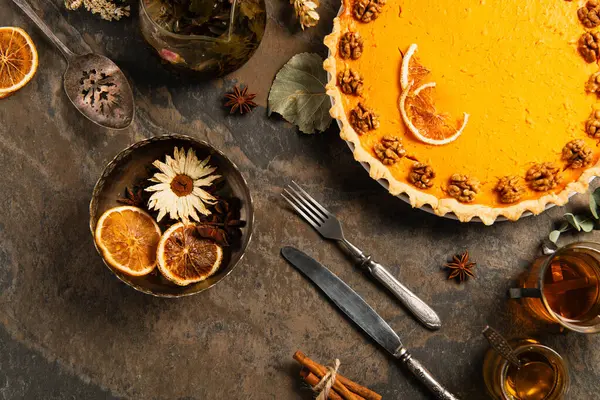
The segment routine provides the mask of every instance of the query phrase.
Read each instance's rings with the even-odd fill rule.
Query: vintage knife
[[[420,362],[414,359],[402,343],[399,337],[383,319],[352,289],[333,273],[315,260],[299,250],[292,247],[284,247],[280,250],[284,258],[311,280],[315,284],[349,317],[365,332],[402,363],[439,399],[444,400],[459,400],[442,386]]]

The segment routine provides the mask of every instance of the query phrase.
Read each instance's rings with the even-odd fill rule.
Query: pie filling
[[[389,170],[394,179],[438,199],[455,199],[460,203],[500,208],[562,192],[569,183],[578,181],[584,172],[597,164],[600,157],[600,112],[596,113],[600,76],[597,62],[600,37],[600,6],[595,1],[525,0],[344,0],[343,12],[336,23],[339,29],[334,60],[337,86],[341,94],[341,102],[347,122],[358,135],[361,147]],[[414,45],[409,75],[402,85],[401,73],[403,59]],[[424,133],[425,139],[416,134],[413,128]],[[403,120],[400,103],[407,112]]]

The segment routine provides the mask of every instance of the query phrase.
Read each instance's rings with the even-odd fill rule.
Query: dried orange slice
[[[186,225],[180,222],[172,226],[165,232],[160,241],[157,252],[158,264],[159,269],[166,278],[178,285],[184,286],[205,280],[216,272],[221,264],[223,257],[223,249],[212,240],[200,237],[196,231],[195,225]]]
[[[129,206],[122,206],[107,210],[100,218],[95,229],[95,241],[104,258],[109,265],[128,275],[135,276],[143,276],[153,271],[156,265],[156,254],[161,235],[160,229],[152,217],[140,208]]]
[[[0,29],[0,98],[4,97],[13,92],[17,91],[28,83],[36,73],[38,65],[38,55],[34,43],[26,32],[20,28],[12,27],[4,27]]]
[[[460,136],[468,123],[469,115],[465,112],[462,122],[453,123],[450,115],[437,112],[433,100],[429,94],[436,86],[435,81],[416,86],[430,72],[417,61],[415,55],[417,48],[417,44],[412,44],[404,56],[402,61],[400,79],[402,90],[399,102],[399,107],[403,121],[412,133],[422,142],[434,145],[444,145],[452,142]]]

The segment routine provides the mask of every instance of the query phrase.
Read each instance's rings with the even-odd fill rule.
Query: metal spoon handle
[[[512,348],[506,339],[499,333],[492,328],[487,325],[482,332],[482,333],[488,341],[491,347],[500,355],[505,359],[514,365],[518,368],[520,368],[521,364],[519,359],[514,353]]]
[[[22,10],[38,27],[59,49],[68,61],[76,55],[55,35],[47,24],[42,20],[28,3],[24,0],[13,0],[14,3],[22,9]]]

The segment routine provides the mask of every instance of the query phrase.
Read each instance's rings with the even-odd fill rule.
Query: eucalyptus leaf
[[[317,54],[313,53],[301,53],[292,57],[277,74],[271,87],[268,99],[268,114],[275,112],[280,114],[289,122],[298,126],[301,132],[310,134],[327,129],[332,120],[329,113],[330,105],[329,97],[326,93],[325,87],[327,80],[327,75],[322,65],[324,60]]]
[[[568,222],[564,221],[560,225],[557,230],[562,233],[563,233],[567,231],[571,228]]]
[[[590,200],[589,200],[591,212],[595,219],[600,219],[599,209],[600,205],[600,187],[596,189],[591,193],[590,194]]]
[[[578,231],[581,231],[581,227],[579,226],[579,222],[575,215],[571,213],[566,213],[564,216],[564,217],[569,224]]]
[[[583,215],[575,215],[571,213],[566,213],[564,216],[567,222],[574,228],[578,231],[584,230],[585,232],[589,232],[593,229],[594,223],[587,216]]]
[[[586,218],[586,219],[579,222],[580,226],[582,230],[583,231],[587,233],[591,232],[594,228],[595,224],[595,221],[591,218]]]
[[[549,239],[552,243],[556,244],[560,236],[561,232],[562,231],[557,230],[553,230],[549,235]]]

